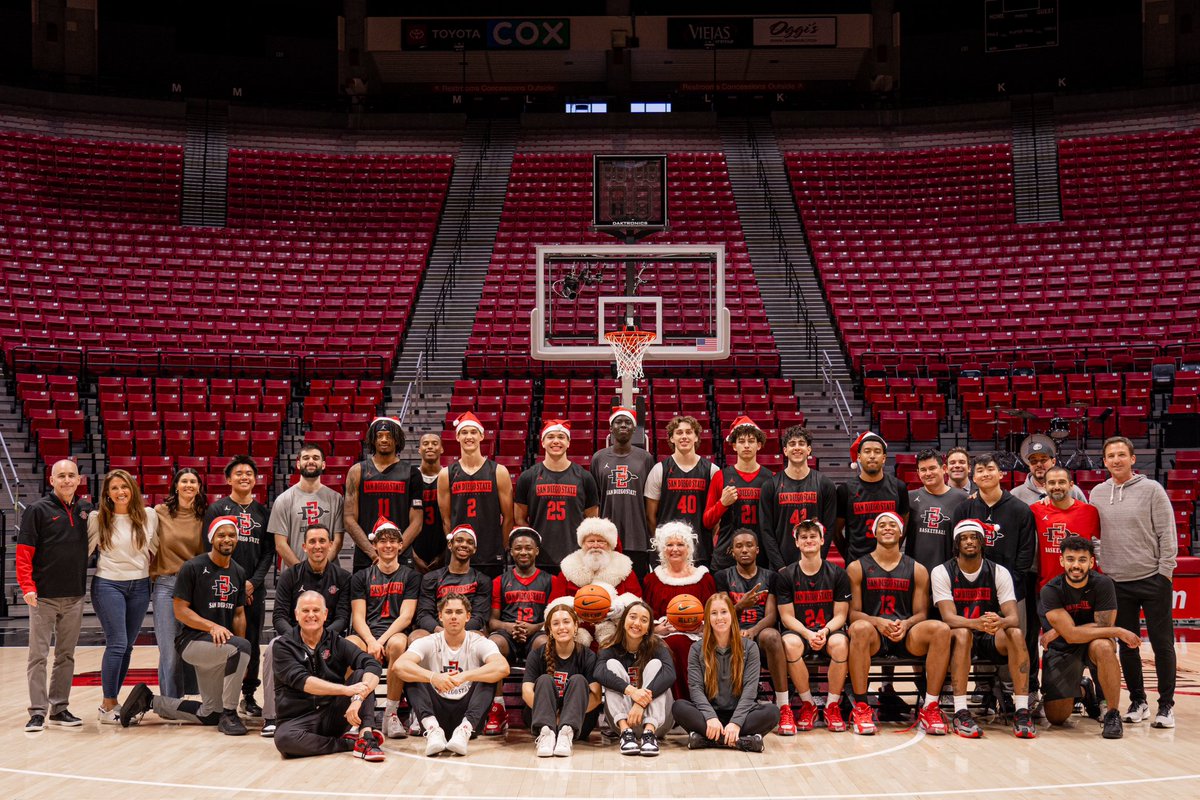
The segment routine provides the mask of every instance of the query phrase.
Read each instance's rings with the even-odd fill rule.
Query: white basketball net
[[[657,336],[653,333],[639,330],[621,330],[605,333],[604,337],[611,346],[616,356],[618,378],[642,379],[644,375],[642,366],[643,356],[646,350]]]

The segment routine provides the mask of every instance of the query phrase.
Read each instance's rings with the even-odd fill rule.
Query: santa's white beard
[[[608,551],[600,550],[590,550],[584,552],[582,556],[583,564],[587,570],[594,574],[604,569],[608,564],[610,560]]]

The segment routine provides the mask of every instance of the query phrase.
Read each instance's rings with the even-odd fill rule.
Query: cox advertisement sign
[[[565,50],[570,48],[570,20],[565,18],[485,19],[456,18],[452,19],[406,19],[402,21],[401,50],[456,50],[460,47],[471,50]]]

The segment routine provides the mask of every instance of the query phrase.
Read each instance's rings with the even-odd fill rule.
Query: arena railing
[[[1033,369],[1036,373],[1069,363],[1076,369],[1081,369],[1089,359],[1105,359],[1109,361],[1113,372],[1132,371],[1149,371],[1151,362],[1158,357],[1178,357],[1185,351],[1200,351],[1200,341],[1176,341],[1164,343],[1128,344],[1065,345],[1057,347],[1021,344],[1005,347],[954,348],[934,351],[903,349],[870,349],[858,355],[859,371],[864,378],[869,368],[885,371],[902,366],[907,374],[915,370],[915,377],[945,378],[953,376],[965,369],[977,369],[986,375],[990,369],[994,370]]]
[[[819,354],[820,362],[819,367],[825,394],[830,397],[842,428],[845,432],[850,433],[854,416],[840,381],[833,376],[833,363],[827,351],[822,349]]]
[[[19,533],[21,519],[25,506],[20,497],[21,480],[12,461],[4,436],[0,432],[0,450],[4,456],[0,462],[0,479],[3,483],[9,505],[0,515],[0,618],[9,617],[8,599],[3,589],[7,583],[8,525],[8,516],[11,511],[14,520],[13,529]]]

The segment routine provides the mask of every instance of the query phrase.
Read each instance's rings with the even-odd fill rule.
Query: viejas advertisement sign
[[[406,19],[401,24],[401,50],[423,50],[452,51],[461,48],[469,50],[565,50],[570,48],[570,20],[565,18],[491,19],[452,18],[448,19]]]
[[[837,18],[833,16],[818,17],[755,18],[753,29],[753,46],[758,47],[837,47]]]
[[[667,18],[668,49],[704,49],[710,44],[722,48],[749,48],[753,40],[753,18],[734,18],[701,17],[697,18]]]

